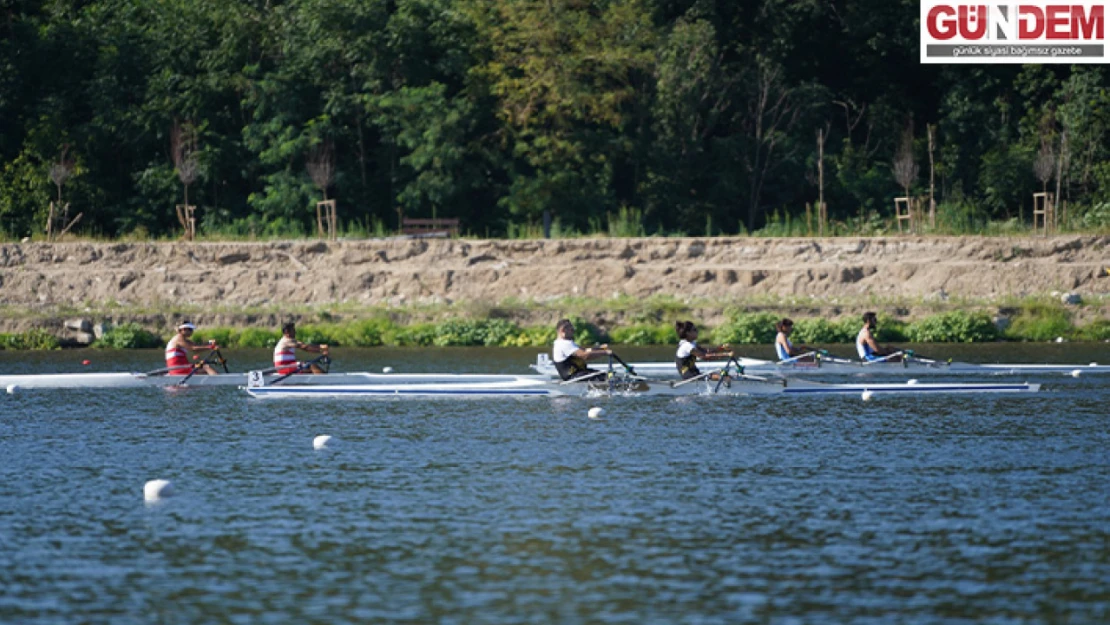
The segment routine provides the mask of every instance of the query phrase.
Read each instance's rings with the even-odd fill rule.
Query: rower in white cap
[[[189,340],[195,329],[195,325],[188,321],[184,321],[177,327],[177,334],[166,344],[165,353],[167,375],[173,376],[177,375],[186,376],[193,372],[194,367],[189,358],[189,352],[207,351],[217,349],[214,339],[206,345],[198,345]],[[200,366],[204,373],[215,376],[218,372],[209,364],[203,362]]]

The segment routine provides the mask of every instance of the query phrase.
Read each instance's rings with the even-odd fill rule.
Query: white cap
[[[186,321],[179,325],[177,329],[180,330],[184,329],[195,330],[195,325],[188,321]]]

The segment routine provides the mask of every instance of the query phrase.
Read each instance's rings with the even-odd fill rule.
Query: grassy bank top
[[[398,323],[384,316],[344,323],[306,323],[298,326],[298,338],[305,342],[352,347],[401,346],[550,346],[556,336],[552,325],[522,326],[505,319],[449,319],[438,322]],[[1096,341],[1110,340],[1110,320],[1100,319],[1080,326],[1073,322],[1066,310],[1049,306],[1032,306],[1021,310],[1012,318],[998,319],[985,312],[953,311],[927,316],[908,323],[881,314],[878,337],[881,342],[935,343],[940,342],[978,342],[1004,340],[1050,341],[1058,339]],[[604,327],[577,316],[574,320],[580,344],[610,343],[616,345],[663,345],[677,343],[673,323],[632,323]],[[778,314],[734,312],[720,326],[702,328],[708,344],[765,344],[773,342]],[[793,339],[796,343],[852,343],[861,324],[853,318],[796,318]],[[264,348],[273,346],[281,336],[277,329],[210,327],[201,326],[193,338],[199,342],[214,340],[222,347]],[[161,347],[167,339],[133,322],[107,328],[93,347],[116,349]],[[37,329],[22,333],[0,334],[0,349],[58,349],[62,343],[49,332]]]

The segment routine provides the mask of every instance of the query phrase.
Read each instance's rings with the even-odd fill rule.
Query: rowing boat
[[[20,389],[75,389],[169,387],[177,386],[185,376],[158,376],[139,373],[69,373],[56,374],[0,375],[0,390],[12,387]],[[342,386],[358,384],[393,383],[424,383],[443,379],[441,374],[377,374],[353,372],[315,375],[292,375],[280,380],[280,386]],[[250,374],[244,373],[215,375],[194,375],[185,382],[185,387],[247,386]],[[512,381],[518,376],[474,376],[460,375],[456,381],[467,382],[489,382],[491,377],[501,381]],[[263,382],[268,384],[281,376],[271,374],[264,377]],[[251,372],[255,375],[262,375],[261,372]]]
[[[987,384],[955,383],[937,384],[909,382],[903,383],[830,384],[783,378],[771,380],[739,378],[720,383],[708,379],[689,382],[648,381],[624,379],[559,382],[542,375],[512,376],[454,376],[445,374],[430,377],[423,381],[399,380],[396,375],[373,383],[344,385],[268,386],[255,382],[245,388],[246,392],[256,398],[421,398],[562,397],[723,395],[744,396],[832,394],[873,395],[956,393],[1030,393],[1039,391],[1040,384]]]
[[[911,377],[921,375],[978,375],[987,376],[1010,375],[1061,374],[1074,376],[1092,374],[1110,374],[1110,365],[1088,364],[979,364],[956,362],[929,361],[911,358],[905,361],[885,362],[863,362],[840,359],[820,358],[811,362],[797,361],[786,363],[757,359],[737,357],[736,360],[746,373],[758,375],[802,376],[823,375],[905,375]],[[676,365],[672,362],[641,362],[628,364],[639,375],[654,378],[666,378],[676,376]],[[540,374],[555,378],[558,374],[548,354],[538,354],[536,363],[529,366]],[[714,370],[714,360],[698,363],[704,371]]]

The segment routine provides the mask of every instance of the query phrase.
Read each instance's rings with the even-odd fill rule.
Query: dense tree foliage
[[[547,212],[562,232],[612,229],[616,219],[635,222],[633,232],[736,233],[797,219],[818,196],[816,132],[824,133],[824,193],[832,219],[860,231],[892,214],[892,198],[903,193],[891,167],[907,131],[919,169],[912,193],[928,190],[927,128],[936,127],[935,171],[940,218],[969,229],[1006,220],[1029,223],[1033,191],[1060,189],[1074,226],[1110,226],[1110,99],[1105,66],[924,66],[918,63],[917,0],[238,0],[0,0],[0,232],[13,237],[42,233],[51,201],[60,197],[86,216],[79,231],[101,235],[172,235],[180,229],[174,212],[185,196],[171,141],[174,127],[192,132],[197,179],[188,190],[204,233],[289,234],[313,232],[319,191],[306,170],[315,148],[334,149],[335,169],[329,191],[347,228],[394,229],[400,217],[460,217],[465,231],[482,236],[534,232]],[[51,177],[64,155],[72,171],[61,185]]]

